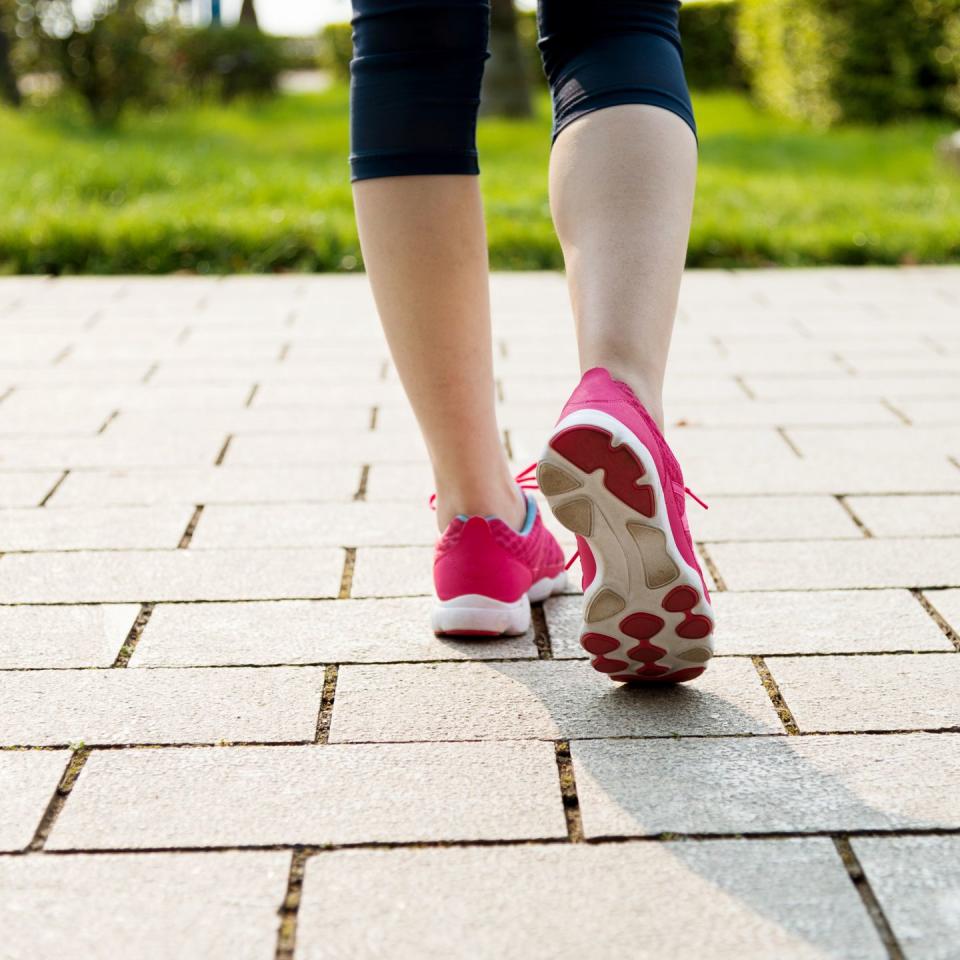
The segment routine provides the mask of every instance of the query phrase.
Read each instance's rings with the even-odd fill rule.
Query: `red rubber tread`
[[[625,504],[648,518],[653,517],[656,511],[654,489],[648,484],[637,486],[637,482],[644,477],[646,471],[642,463],[627,445],[614,445],[612,433],[597,427],[583,425],[570,427],[556,434],[550,441],[550,447],[586,473],[591,473],[599,469],[604,471],[604,487]]]
[[[603,673],[610,674],[628,668],[629,664],[625,661],[617,659],[609,659],[605,657],[597,657],[590,662],[593,668]]]
[[[606,635],[597,633],[587,633],[581,637],[580,644],[588,652],[597,656],[601,656],[616,650],[620,645],[618,641]]]

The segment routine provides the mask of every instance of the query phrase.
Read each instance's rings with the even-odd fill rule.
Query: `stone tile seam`
[[[26,856],[65,857],[80,855],[134,855],[189,853],[205,853],[213,855],[226,852],[265,851],[302,851],[311,856],[343,850],[412,849],[445,849],[553,845],[569,846],[569,837],[529,837],[513,839],[484,839],[417,841],[360,841],[348,843],[312,844],[284,843],[233,845],[130,847],[77,847],[58,849],[0,851],[0,858],[13,858]],[[583,844],[597,846],[622,844],[701,843],[745,842],[758,843],[783,840],[798,840],[818,838],[891,839],[910,837],[960,837],[960,828],[910,828],[885,830],[872,829],[836,831],[773,831],[746,833],[707,833],[613,834],[583,839]]]
[[[266,750],[298,746],[313,746],[347,750],[352,747],[381,746],[477,744],[493,744],[556,743],[555,735],[490,738],[464,737],[454,739],[350,740],[320,743],[315,738],[271,741],[254,740],[180,741],[174,742],[152,741],[119,743],[80,742],[76,741],[53,744],[0,744],[0,752],[50,751],[82,748],[90,752],[110,752],[164,750],[259,748]],[[948,736],[960,734],[960,726],[935,728],[904,728],[873,730],[809,731],[789,734],[784,732],[768,733],[745,733],[679,734],[670,732],[659,734],[607,734],[571,736],[563,739],[570,744],[603,741],[645,742],[694,740],[699,741],[742,740],[775,741],[829,737],[844,738],[922,735]]]

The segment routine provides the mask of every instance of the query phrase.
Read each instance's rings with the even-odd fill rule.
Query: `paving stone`
[[[584,663],[561,661],[483,664],[439,664],[341,667],[330,733],[331,742],[451,740],[565,739],[594,737],[708,735],[741,733],[776,734],[783,730],[751,661],[733,659],[713,664],[698,684],[643,689],[616,685]]]
[[[258,668],[174,670],[69,670],[13,672],[3,676],[4,696],[0,704],[0,743],[7,745],[57,746],[81,742],[88,745],[138,743],[288,742],[314,740],[324,678],[324,669],[317,667]]]
[[[960,538],[942,538],[935,541],[920,539],[803,542],[799,541],[709,544],[710,553],[730,590],[753,590],[960,586]]]
[[[150,466],[157,467],[186,466],[212,466],[226,440],[226,435],[220,432],[203,434],[178,434],[171,432],[132,437],[111,437],[109,431],[103,435],[84,437],[0,435],[0,469],[11,470],[43,468],[62,469]]]
[[[357,552],[351,591],[351,597],[377,597],[433,595],[434,591],[432,579],[433,547],[361,547]]]
[[[587,957],[652,960],[669,957],[701,957],[716,960],[841,957],[847,960],[879,960],[887,955],[829,839],[813,838],[763,841],[728,840],[697,843],[614,843],[598,845],[529,845],[489,848],[346,850],[321,854],[308,860],[298,925],[298,958],[309,960],[338,956],[365,958],[389,956],[440,960],[455,956],[486,960],[520,956],[540,960],[580,960]],[[625,891],[629,891],[630,908],[623,909]]]
[[[304,405],[286,407],[252,408],[237,406],[220,408],[203,406],[190,410],[176,408],[123,412],[111,424],[109,430],[112,435],[130,437],[179,427],[188,416],[191,430],[207,429],[240,436],[266,434],[273,436],[309,434],[312,441],[324,438],[329,442],[339,437],[351,438],[356,434],[366,435],[370,430],[371,407],[338,406],[335,418],[327,408]]]
[[[38,505],[62,476],[58,471],[43,471],[41,472],[0,472],[0,507],[25,507]]]
[[[919,960],[954,960],[960,938],[960,836],[931,836],[927,837],[854,838],[850,842],[905,956]]]
[[[238,603],[158,604],[130,660],[133,667],[300,663],[389,662],[399,661],[528,658],[537,656],[532,630],[522,637],[465,639],[437,638],[430,628],[431,600],[427,597],[376,600],[290,601]],[[0,635],[2,639],[2,611],[0,607]]]
[[[542,742],[503,743],[385,744],[211,748],[184,748],[93,752],[47,841],[47,849],[199,847],[245,845],[531,839],[567,836],[553,746]]]
[[[232,851],[215,853],[75,855],[0,859],[0,926],[4,931],[4,957],[40,960],[69,957],[123,957],[132,960],[176,960],[183,957],[203,957],[212,960],[265,960],[273,955],[277,934],[277,909],[285,894],[290,854],[282,851]]]
[[[0,603],[57,603],[311,598],[334,597],[339,591],[343,562],[342,551],[335,549],[310,550],[204,551],[177,550],[11,554],[0,558]]]
[[[802,732],[877,731],[960,728],[960,653],[825,657],[771,657],[766,662]]]
[[[878,465],[886,460],[886,469],[896,474],[906,474],[914,469],[912,462],[919,459],[924,469],[934,469],[934,457],[942,468],[944,456],[960,451],[960,427],[954,425],[932,426],[913,425],[893,427],[874,427],[853,431],[814,427],[791,427],[786,432],[791,442],[807,457],[826,459],[841,457],[875,460]],[[937,487],[909,485],[896,492],[922,492],[954,489],[950,487]],[[888,455],[891,450],[896,450],[899,456],[892,458]],[[867,492],[851,489],[839,492]]]
[[[39,411],[26,408],[16,409],[6,403],[0,406],[0,434],[35,436],[39,434],[68,434],[91,435],[96,433],[106,421],[112,411],[106,402],[93,407],[72,408],[68,406],[62,407],[51,407],[45,415]]]
[[[701,426],[764,425],[775,426],[840,424],[849,425],[897,423],[898,419],[887,407],[877,401],[852,399],[839,404],[832,400],[812,400],[808,398],[802,401],[780,400],[689,401],[681,405],[674,405],[668,412],[667,423],[689,426]]]
[[[235,437],[227,451],[224,462],[230,465],[261,465],[265,463],[289,465],[327,464],[342,458],[345,447],[344,436],[305,433],[291,434],[265,435],[248,434]],[[426,461],[426,453],[421,440],[412,435],[374,431],[370,432],[356,432],[350,435],[348,447],[352,463],[368,463]]]
[[[144,507],[91,507],[58,510],[39,508],[0,510],[0,552],[71,550],[176,548],[193,513],[192,506],[162,506]]]
[[[960,785],[960,737],[951,734],[913,733],[865,736],[831,735],[802,737],[714,738],[576,741],[571,747],[585,833],[588,837],[642,835],[666,833],[723,834],[867,830],[956,829],[960,824],[960,808],[955,801]]]
[[[22,850],[30,843],[68,762],[69,751],[24,750],[20,751],[0,751],[0,850]]]
[[[925,537],[960,536],[960,495],[931,496],[852,497],[847,501],[850,507],[876,537]]]
[[[868,591],[828,591],[712,592],[711,599],[716,616],[715,648],[718,656],[733,655],[807,654],[942,651],[953,650],[950,641],[912,595],[900,590],[872,590]],[[583,658],[587,656],[579,644],[582,602],[579,596],[561,596],[547,599],[544,608],[554,658]]]
[[[941,394],[933,398],[899,398],[896,404],[897,408],[906,415],[912,424],[960,424],[960,402],[955,395],[951,396]],[[960,372],[960,363],[955,359],[958,374]]]
[[[695,539],[707,541],[746,540],[768,540],[848,538],[862,538],[863,534],[836,499],[831,497],[718,497],[710,501],[709,510],[702,510],[693,505],[687,508]]]
[[[88,471],[70,473],[48,503],[49,507],[92,505],[151,505],[159,503],[186,503],[195,504],[333,501],[350,501],[358,489],[361,473],[359,463],[321,467],[204,467],[180,469]]]
[[[912,595],[902,590],[862,590],[855,591],[779,592],[718,592],[711,596],[717,619],[715,641],[717,653],[747,655],[910,652],[914,651],[947,651],[953,649],[948,639]]]
[[[326,505],[302,503],[252,506],[215,505],[206,509],[191,543],[192,548],[216,548],[326,546],[408,545],[418,544],[431,545],[437,540],[437,530],[433,515],[421,504],[382,504],[357,502]]]
[[[113,663],[140,611],[140,606],[134,603],[104,606],[95,605],[75,606],[0,606],[0,669],[36,668],[107,667]]]
[[[956,635],[960,635],[960,590],[925,591],[924,596],[951,627]]]
[[[782,377],[769,379],[751,378],[747,379],[747,387],[760,399],[800,399],[814,395],[821,399],[834,398],[844,401],[851,398],[889,399],[895,403],[904,398],[931,398],[960,397],[960,386],[946,378],[916,377],[854,377],[849,374],[815,379]]]

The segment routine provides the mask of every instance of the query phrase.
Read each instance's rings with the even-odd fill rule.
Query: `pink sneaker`
[[[531,618],[530,604],[562,591],[566,584],[563,554],[558,543],[542,522],[535,499],[526,491],[527,513],[523,528],[518,532],[499,518],[491,516],[457,516],[448,526],[436,545],[434,572],[436,599],[432,614],[432,626],[436,634],[499,636],[524,634],[529,627]]]
[[[652,680],[682,682],[700,676],[713,652],[711,636],[714,624],[709,594],[696,556],[685,514],[685,488],[681,470],[659,429],[629,387],[600,367],[587,371],[567,403],[538,464],[537,479],[557,519],[576,534],[583,574],[584,610],[581,644],[592,657],[592,666],[617,681]]]

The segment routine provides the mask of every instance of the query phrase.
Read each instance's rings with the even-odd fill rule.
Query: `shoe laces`
[[[537,461],[534,461],[514,477],[514,482],[519,486],[521,490],[539,490],[539,485],[536,478],[536,474]],[[436,507],[437,493],[433,492],[428,501],[429,508],[435,511]]]
[[[709,509],[709,505],[698,496],[689,488],[685,486],[683,488],[684,492],[688,495],[705,510]],[[579,557],[580,552],[579,547],[572,555],[565,565],[564,569],[568,570]]]

